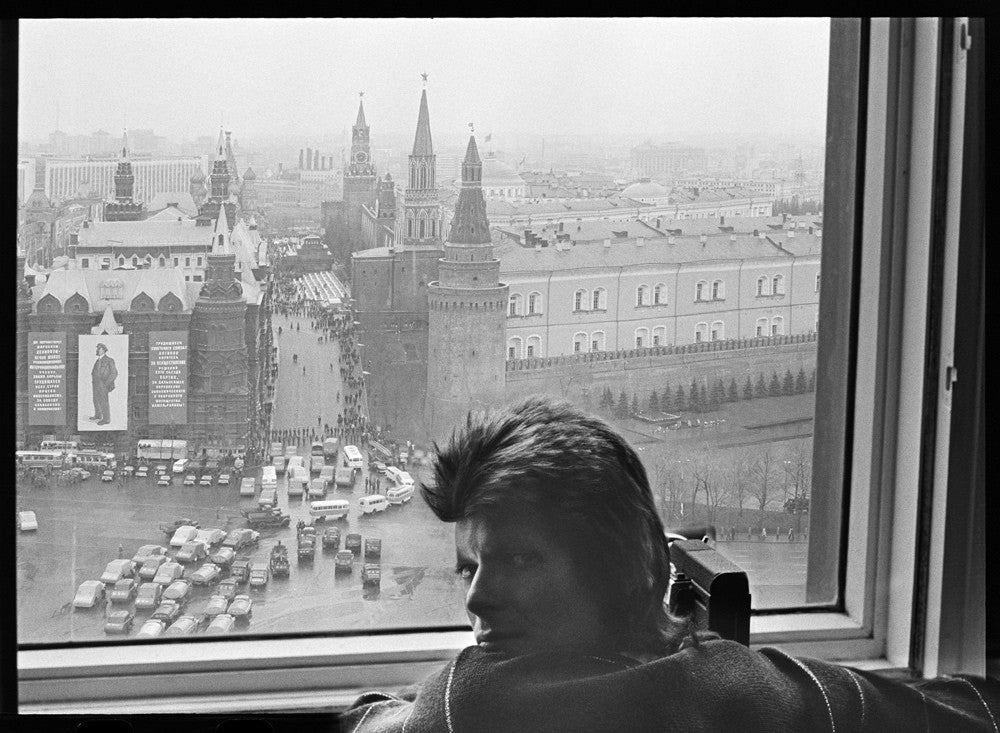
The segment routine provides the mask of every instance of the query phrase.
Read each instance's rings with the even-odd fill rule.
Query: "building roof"
[[[524,180],[513,167],[498,159],[489,153],[483,161],[482,184],[484,188],[495,187],[525,186]]]
[[[774,232],[770,230],[767,234],[768,238],[783,249],[798,257],[811,256],[817,256],[821,253],[822,237],[815,234],[809,234],[808,229],[796,229],[794,236],[789,236],[791,231]]]
[[[164,192],[157,192],[146,206],[147,211],[155,213],[167,208],[169,206],[175,206],[179,209],[186,215],[193,218],[197,216],[198,208],[193,199],[189,191],[166,191]],[[146,218],[149,220],[152,216]]]
[[[622,191],[621,196],[629,198],[667,198],[670,194],[669,189],[647,178],[643,178],[638,181],[628,186]]]
[[[82,270],[78,269],[56,270],[50,273],[45,285],[33,290],[33,299],[36,303],[50,293],[62,304],[77,292],[90,304],[90,313],[103,313],[109,305],[116,310],[127,310],[136,296],[144,292],[156,303],[168,293],[172,293],[180,299],[184,310],[189,312],[194,303],[180,268],[165,268],[161,269],[121,270]],[[109,291],[103,288],[102,284],[113,282],[121,285],[121,297],[111,300],[101,297]]]
[[[433,155],[433,148],[429,120],[429,114],[427,102],[426,89],[423,89],[421,95],[416,132],[412,152],[412,156],[428,156]]]
[[[635,219],[628,221],[612,221],[600,219],[571,223],[566,223],[561,232],[557,224],[535,225],[531,227],[499,227],[501,231],[506,231],[522,240],[526,228],[536,236],[544,239],[562,233],[577,242],[589,242],[641,237],[662,237],[668,235],[643,221]]]
[[[253,171],[252,167],[248,166],[245,172],[243,177],[245,181],[248,180],[255,180],[257,177],[256,173]]]
[[[771,258],[792,258],[792,253],[783,251],[767,240],[745,235],[737,235],[735,243],[728,235],[709,236],[703,246],[699,237],[677,237],[672,245],[666,237],[644,239],[644,246],[638,246],[635,239],[624,240],[606,247],[599,243],[573,244],[563,245],[558,249],[552,245],[538,249],[521,246],[512,242],[496,245],[494,253],[500,260],[501,273],[578,270],[598,268],[650,265],[675,265]]]
[[[487,244],[491,242],[486,206],[482,193],[481,182],[481,163],[474,136],[470,136],[465,158],[462,165],[463,177],[462,185],[449,232],[447,242],[454,244]]]
[[[211,246],[212,230],[207,227],[198,227],[194,219],[162,221],[149,219],[137,221],[103,222],[89,222],[86,227],[81,227],[78,234],[78,247],[85,248],[105,249],[109,247],[118,247]]]
[[[392,251],[387,247],[383,247],[371,248],[354,252],[351,258],[358,259],[367,259],[388,258],[411,252],[438,252],[444,258],[444,251],[440,245],[415,243],[413,244],[408,244],[404,247],[397,247]]]
[[[188,213],[171,205],[160,210],[145,219],[145,221],[175,221],[178,219],[191,218]]]

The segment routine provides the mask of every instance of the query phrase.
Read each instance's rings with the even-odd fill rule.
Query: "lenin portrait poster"
[[[79,335],[78,399],[78,431],[118,431],[127,429],[128,405],[127,407],[129,339],[128,335]]]

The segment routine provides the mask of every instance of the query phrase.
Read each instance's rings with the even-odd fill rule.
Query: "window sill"
[[[474,643],[471,631],[446,631],[331,638],[265,639],[242,642],[237,640],[22,651],[18,653],[20,711],[25,714],[51,713],[128,714],[172,712],[220,713],[342,709],[363,692],[374,689],[392,692],[426,678],[454,658],[461,649]],[[859,625],[840,613],[796,614],[754,616],[751,621],[751,641],[754,648],[779,645],[788,653],[834,661],[864,669],[882,669],[896,666],[881,658],[882,648]]]

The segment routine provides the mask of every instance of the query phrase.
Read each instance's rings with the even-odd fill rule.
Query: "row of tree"
[[[774,521],[764,513],[779,511],[792,515],[799,531],[808,512],[812,477],[812,438],[803,438],[779,444],[769,443],[746,447],[733,451],[672,451],[653,460],[652,465],[647,465],[651,485],[665,523],[701,520],[720,526],[736,523]],[[745,510],[757,511],[757,516],[745,517]],[[679,516],[682,502],[685,506],[684,516]]]
[[[727,386],[721,378],[715,380],[709,389],[706,378],[700,382],[694,377],[687,389],[680,383],[674,389],[668,384],[660,391],[652,389],[644,404],[640,402],[638,393],[632,393],[631,398],[623,388],[616,400],[610,387],[605,387],[599,402],[599,408],[607,414],[620,418],[626,418],[644,414],[654,417],[661,413],[702,412],[718,410],[723,404],[769,397],[786,396],[815,391],[815,368],[808,377],[802,367],[795,376],[789,368],[782,379],[773,371],[769,381],[761,372],[754,381],[749,375],[740,389],[734,376]]]

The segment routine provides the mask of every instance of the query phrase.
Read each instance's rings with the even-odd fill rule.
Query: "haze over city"
[[[361,90],[369,120],[379,135],[410,134],[423,72],[427,74],[435,136],[446,142],[463,138],[471,121],[479,132],[496,136],[530,134],[649,137],[715,144],[738,137],[807,138],[821,144],[826,117],[829,23],[827,19],[634,19],[266,19],[24,20],[20,26],[19,138],[38,141],[56,129],[79,135],[103,129],[116,134],[123,126],[149,128],[174,139],[211,134],[222,122],[244,140],[282,135],[341,135],[353,121]]]

